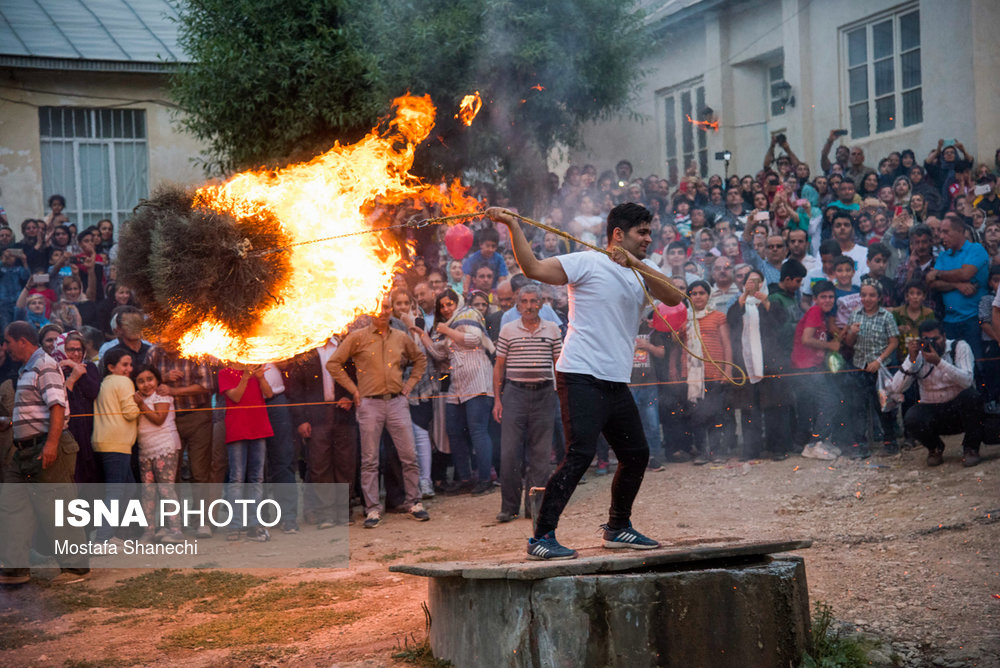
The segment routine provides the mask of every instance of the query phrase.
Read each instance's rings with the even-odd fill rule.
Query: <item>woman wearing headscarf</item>
[[[773,308],[768,298],[768,289],[762,273],[754,269],[749,273],[742,293],[726,314],[732,338],[733,360],[747,372],[747,383],[741,387],[730,387],[730,402],[733,408],[741,409],[743,442],[742,460],[754,459],[761,455],[764,423],[762,385],[765,376],[769,374],[778,332],[785,319],[785,311],[780,308]],[[779,434],[769,434],[769,441],[782,450],[785,445],[771,440]]]
[[[713,310],[709,305],[710,285],[704,281],[695,281],[688,288],[691,307],[688,311],[688,319],[683,338],[690,353],[683,354],[683,370],[681,366],[681,349],[676,347],[671,353],[671,379],[686,378],[687,384],[687,400],[693,405],[690,412],[696,455],[694,463],[700,465],[722,458],[724,426],[732,421],[731,408],[726,405],[727,393],[724,382],[727,367],[721,364],[714,364],[703,359],[729,362],[733,359],[729,326],[723,313]]]
[[[492,443],[488,431],[493,403],[492,375],[493,369],[487,354],[493,354],[495,347],[487,334],[484,320],[478,311],[468,306],[459,307],[458,295],[449,288],[438,296],[436,304],[435,330],[437,337],[435,341],[422,330],[418,333],[428,353],[439,361],[447,360],[450,364],[450,382],[446,408],[448,437],[455,469],[455,482],[446,492],[484,494],[494,490],[490,477],[492,462]],[[478,481],[473,476],[471,465],[474,450]]]

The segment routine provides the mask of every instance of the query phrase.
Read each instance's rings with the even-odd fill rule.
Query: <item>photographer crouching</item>
[[[963,433],[963,466],[974,466],[980,462],[979,450],[983,435],[984,403],[974,385],[974,360],[970,346],[964,340],[945,340],[942,324],[935,320],[929,320],[919,324],[919,337],[908,341],[908,355],[888,388],[894,394],[902,394],[914,381],[918,382],[920,401],[905,412],[904,421],[907,431],[928,449],[927,465],[932,467],[941,465],[945,445],[940,436]]]

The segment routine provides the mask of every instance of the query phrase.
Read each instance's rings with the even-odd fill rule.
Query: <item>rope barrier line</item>
[[[790,377],[830,375],[849,373],[864,372],[864,369],[853,368],[834,371],[797,371],[780,374],[764,374],[761,379],[774,379]],[[230,406],[208,407],[185,409],[175,409],[177,413],[187,412],[220,411],[260,408],[260,404],[255,406]],[[682,379],[644,383],[629,383],[629,387],[650,387],[686,384],[688,382]],[[324,401],[320,402],[309,402],[287,403],[277,406],[263,406],[267,408],[321,406],[330,405],[336,405],[337,401]],[[423,400],[461,398],[466,397],[466,395],[448,394],[437,394],[420,398]],[[92,413],[74,414],[69,417],[95,417],[99,415],[124,415],[124,412],[106,412],[102,413]],[[1000,361],[1000,357],[976,358],[974,362]],[[705,383],[725,382],[721,379],[707,379]],[[900,364],[886,367],[891,370],[900,368]],[[469,397],[480,395],[468,395]]]

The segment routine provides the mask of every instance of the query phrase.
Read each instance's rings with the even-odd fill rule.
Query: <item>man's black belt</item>
[[[513,380],[508,380],[509,383],[519,388],[527,390],[538,390],[548,388],[552,389],[553,385],[552,380],[548,380],[536,382],[525,382]]]
[[[386,393],[388,394],[376,395],[368,395],[363,398],[386,400],[392,400],[402,395],[399,393]]]
[[[19,450],[31,448],[36,446],[40,442],[44,443],[47,439],[47,434],[41,434],[24,439],[16,439],[13,443],[15,448]]]

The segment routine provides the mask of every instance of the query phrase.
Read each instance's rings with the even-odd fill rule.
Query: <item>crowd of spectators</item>
[[[992,164],[977,163],[960,142],[940,142],[921,163],[910,149],[889,153],[870,168],[860,147],[834,146],[840,136],[832,131],[814,171],[777,135],[756,174],[700,177],[692,165],[676,184],[655,174],[637,178],[627,160],[604,172],[589,164],[549,175],[545,222],[588,244],[606,245],[606,215],[617,203],[638,202],[653,212],[651,258],[689,298],[686,324],[671,329],[650,310],[636,340],[632,383],[656,471],[668,463],[789,456],[865,458],[923,444],[931,466],[942,463],[942,434],[965,432],[963,462],[976,464],[986,415],[1000,412],[1000,296],[1000,201],[997,186],[1000,151]],[[65,200],[53,194],[46,217],[0,228],[0,320],[8,330],[7,343],[30,344],[23,322],[32,325],[36,344],[63,369],[69,431],[77,443],[75,482],[226,483],[225,494],[263,498],[267,482],[342,482],[364,508],[364,527],[375,528],[389,511],[429,520],[421,501],[442,494],[488,494],[502,486],[499,522],[530,514],[526,490],[543,484],[563,453],[564,436],[553,370],[569,320],[567,287],[534,284],[519,271],[504,228],[474,220],[474,252],[452,258],[439,227],[412,231],[411,260],[399,273],[380,314],[362,318],[322,346],[293,360],[254,367],[181,359],[171,342],[144,340],[145,316],[127,286],[116,284],[114,227],[109,219],[80,231],[64,214]],[[283,495],[284,532],[299,532],[299,518],[322,529],[333,526],[336,514],[329,499]],[[584,249],[559,235],[527,227],[536,256],[544,259]],[[17,385],[20,365],[4,345],[0,358],[0,406]],[[474,191],[483,204],[517,207],[511,198],[482,183]],[[231,527],[229,538],[270,539],[264,526]],[[595,475],[605,475],[613,466],[606,443],[598,448]],[[177,525],[144,535],[146,540],[181,541]],[[727,382],[734,370],[722,362],[734,362],[748,374],[742,387]],[[391,360],[371,351],[390,349],[405,353]],[[107,527],[99,540],[118,540]],[[399,345],[378,346],[393,336]]]

